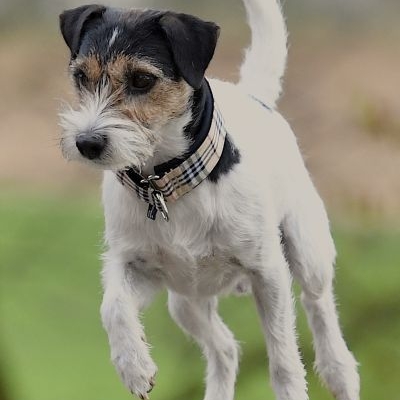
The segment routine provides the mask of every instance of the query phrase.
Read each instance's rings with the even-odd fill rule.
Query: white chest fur
[[[145,258],[140,258],[139,262],[135,262],[134,268],[143,268],[143,274],[148,271],[149,265],[157,270],[152,272],[161,279],[168,289],[180,294],[193,297],[213,296],[213,295],[235,291],[242,292],[246,291],[249,285],[247,276],[239,261],[228,252],[213,251],[209,256],[202,257],[194,259],[188,255],[186,259],[174,252],[168,252],[164,250]]]
[[[234,288],[243,287],[244,272],[238,260],[247,252],[253,251],[260,238],[261,221],[264,217],[257,201],[251,202],[248,196],[252,194],[251,190],[239,192],[233,182],[241,177],[238,172],[232,172],[232,176],[222,185],[205,182],[193,192],[181,199],[175,204],[170,205],[170,221],[166,222],[160,217],[155,222],[146,217],[147,205],[119,184],[112,173],[106,173],[104,183],[104,199],[106,219],[106,240],[111,252],[123,258],[123,262],[130,263],[130,268],[140,269],[142,273],[162,279],[167,287],[179,293],[189,295],[214,295]]]

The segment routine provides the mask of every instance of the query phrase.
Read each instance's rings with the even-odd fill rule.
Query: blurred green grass
[[[109,360],[107,339],[101,327],[98,309],[101,301],[101,291],[99,275],[103,222],[99,201],[90,196],[41,197],[6,193],[0,194],[0,309],[1,317],[0,346],[2,368],[12,400],[122,400],[131,398],[118,379]],[[383,228],[366,230],[362,225],[340,224],[335,227],[334,232],[339,254],[336,285],[341,314],[341,321],[348,343],[361,364],[363,400],[399,400],[398,390],[400,365],[400,349],[398,345],[400,334],[399,264],[400,256],[400,234]],[[148,337],[154,347],[152,353],[159,367],[156,386],[151,396],[153,400],[202,399],[204,363],[196,346],[185,338],[167,315],[165,294],[161,294],[147,312],[144,318]],[[236,398],[246,400],[274,399],[267,382],[267,365],[263,339],[254,306],[250,298],[230,298],[221,300],[220,312],[241,343],[243,352]],[[299,308],[300,343],[308,371],[311,399],[328,400],[332,397],[323,389],[312,371],[313,353],[303,311]]]

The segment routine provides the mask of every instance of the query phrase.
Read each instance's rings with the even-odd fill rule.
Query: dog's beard
[[[75,109],[67,104],[59,114],[62,131],[60,143],[64,158],[88,163],[102,169],[117,170],[132,166],[140,169],[153,154],[158,135],[152,130],[124,116],[115,104],[116,95],[112,93],[106,85],[102,85],[93,93],[82,91],[80,105]],[[76,145],[76,136],[86,133],[94,133],[105,136],[108,144],[100,157],[93,160],[89,160],[82,156]]]

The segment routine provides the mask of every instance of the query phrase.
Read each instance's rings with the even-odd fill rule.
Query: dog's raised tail
[[[274,107],[281,93],[282,89],[281,81],[285,70],[287,54],[287,34],[285,21],[281,9],[279,0],[243,0],[245,5],[252,34],[251,44],[246,51],[245,59],[241,68],[239,85],[247,92],[262,101],[270,107]]]

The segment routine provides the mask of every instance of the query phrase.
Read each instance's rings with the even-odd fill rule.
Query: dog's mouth
[[[124,116],[115,108],[94,107],[91,103],[82,103],[76,110],[69,106],[60,115],[60,124],[62,131],[60,145],[64,158],[70,161],[79,161],[104,170],[118,170],[133,166],[140,169],[154,153],[155,139],[156,135],[152,130]]]
[[[93,143],[89,140],[84,140],[80,138],[76,142],[67,137],[62,137],[60,141],[60,145],[63,157],[68,161],[77,161],[98,169],[116,171],[132,169],[139,171],[143,168],[147,161],[151,156],[153,152],[147,153],[140,151],[129,151],[129,149],[118,148],[112,144],[108,138],[104,139],[98,143]]]

